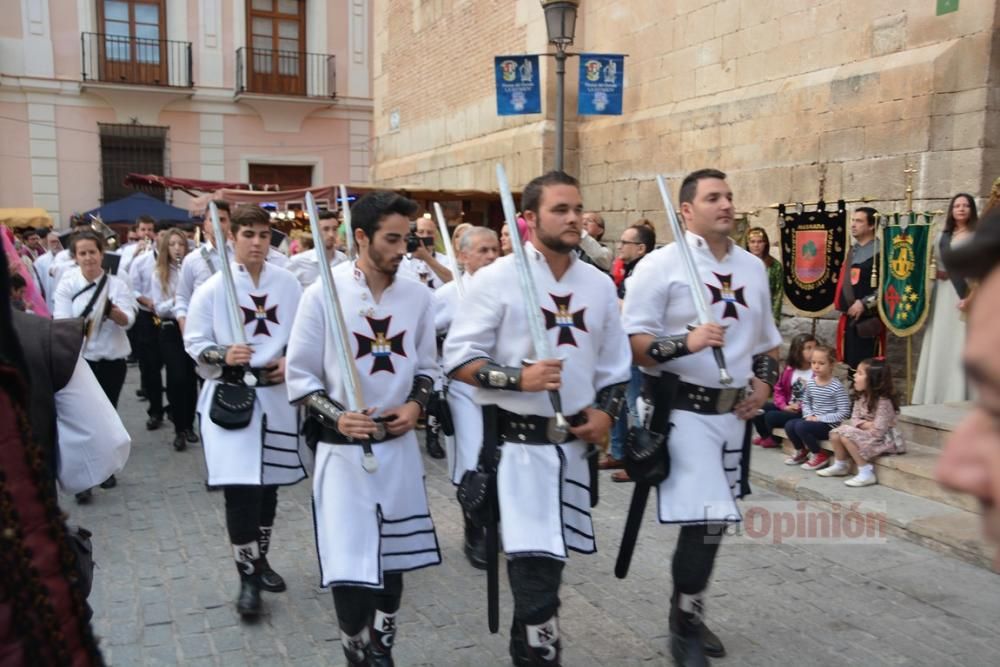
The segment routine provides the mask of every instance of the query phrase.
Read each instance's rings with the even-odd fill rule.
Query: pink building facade
[[[70,215],[131,194],[120,182],[127,172],[154,173],[180,178],[279,185],[285,187],[368,181],[372,136],[371,0],[8,0],[0,27],[0,207],[39,207],[47,209],[58,227],[66,226]],[[176,206],[187,207],[189,196],[179,191],[164,195]]]

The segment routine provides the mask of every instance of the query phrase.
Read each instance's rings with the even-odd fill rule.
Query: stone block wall
[[[915,206],[938,209],[958,190],[983,196],[1000,169],[1000,93],[997,86],[1000,58],[995,1],[962,2],[957,12],[936,17],[934,1],[917,0],[582,0],[575,49],[626,54],[624,115],[615,117],[576,117],[576,60],[569,61],[567,79],[566,165],[583,183],[586,204],[605,213],[611,235],[639,216],[663,222],[654,174],[667,174],[674,188],[684,172],[713,165],[729,172],[739,209],[760,212],[752,221],[774,230],[775,216],[766,206],[777,201],[815,201],[823,172],[826,198],[870,196],[882,211],[900,207],[905,187],[903,169],[908,162],[920,170],[914,183]],[[375,0],[375,154],[372,176],[377,183],[494,190],[493,163],[503,160],[516,188],[552,165],[554,101],[553,63],[543,57],[543,115],[496,117],[492,69],[493,55],[546,52],[544,17],[537,0]]]

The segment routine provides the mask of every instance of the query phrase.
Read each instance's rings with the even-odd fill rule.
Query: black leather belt
[[[503,441],[524,444],[560,444],[577,439],[574,435],[568,432],[562,433],[555,427],[555,418],[532,415],[521,415],[499,409],[499,426],[500,436]],[[583,413],[578,413],[566,419],[573,426],[581,424],[585,419]]]
[[[721,388],[705,387],[681,381],[678,384],[674,400],[671,407],[675,410],[682,410],[711,415],[731,413],[738,402],[745,396],[745,389],[741,387],[731,388]]]
[[[351,439],[334,429],[323,425],[319,425],[318,433],[320,442],[336,445],[347,445],[362,446],[361,442],[355,439]],[[370,442],[380,443],[395,439],[396,436],[390,436],[384,429],[379,431],[371,437]],[[376,417],[375,421],[381,423]]]
[[[234,384],[243,384],[243,377],[248,369],[257,379],[256,387],[264,387],[282,384],[285,380],[273,381],[268,381],[267,376],[271,369],[264,368],[235,366],[223,366],[222,381]]]

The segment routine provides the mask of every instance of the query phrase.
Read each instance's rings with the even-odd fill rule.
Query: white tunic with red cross
[[[668,444],[672,473],[659,487],[659,520],[664,523],[697,523],[742,520],[734,500],[748,491],[745,450],[746,424],[732,413],[711,415],[675,410],[669,415],[672,426]],[[747,387],[753,375],[752,356],[777,348],[782,340],[773,319],[766,269],[762,261],[733,243],[721,261],[713,255],[704,239],[688,231],[686,237],[701,279],[700,288],[715,320],[726,328],[723,352],[735,387]],[[686,334],[688,326],[699,322],[680,250],[673,242],[643,258],[628,281],[622,316],[626,334],[648,334],[658,337]],[[710,348],[651,367],[642,368],[644,373],[656,375],[664,371],[677,374],[682,381],[706,387],[720,388],[719,369]]]
[[[563,361],[561,399],[565,415],[572,415],[593,404],[599,389],[629,381],[631,352],[621,325],[615,286],[606,274],[572,256],[569,270],[557,280],[544,257],[530,242],[524,245],[536,287],[538,303],[551,347]],[[507,556],[545,555],[561,559],[568,557],[568,550],[589,553],[596,551],[590,508],[589,472],[585,456],[587,445],[576,439],[559,445],[504,443],[497,478],[504,546]],[[514,256],[505,257],[476,272],[444,344],[444,368],[449,374],[463,365],[482,358],[507,366],[520,367],[525,360],[537,358],[529,332]],[[555,415],[547,392],[527,392],[474,388],[474,398],[480,405],[493,404],[513,414],[549,417]]]

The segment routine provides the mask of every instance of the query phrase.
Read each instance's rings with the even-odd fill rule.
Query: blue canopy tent
[[[119,223],[134,223],[137,217],[141,215],[149,215],[157,221],[189,222],[188,212],[184,209],[167,204],[144,193],[139,192],[86,212],[83,217],[87,219],[89,215],[99,216],[106,224]]]

